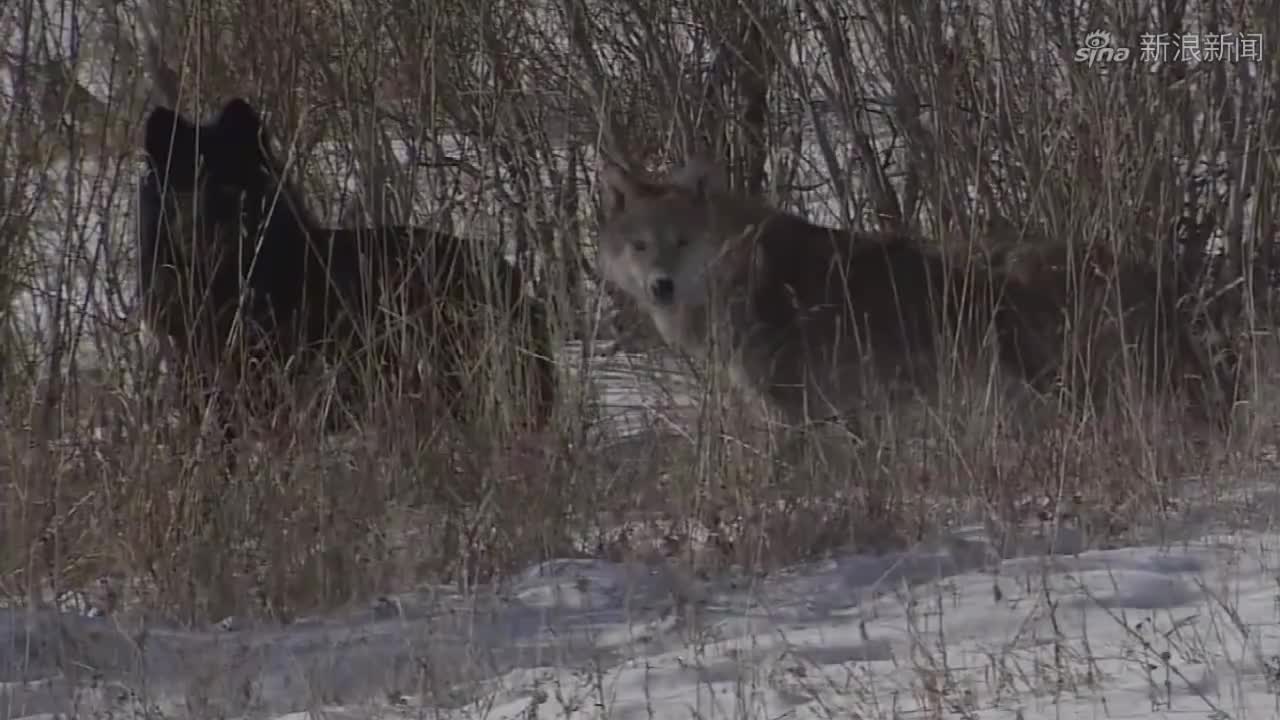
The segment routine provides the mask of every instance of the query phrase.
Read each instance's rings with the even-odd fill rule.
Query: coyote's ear
[[[601,164],[600,173],[602,200],[603,209],[606,217],[612,217],[624,211],[628,205],[642,192],[642,185],[626,170],[609,160],[603,160]]]
[[[699,155],[689,158],[684,167],[673,173],[671,183],[686,190],[695,196],[701,198],[713,193],[718,193],[724,190],[726,185],[723,171],[717,164],[707,157]]]

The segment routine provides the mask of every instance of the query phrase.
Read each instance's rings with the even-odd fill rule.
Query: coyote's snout
[[[611,248],[617,254],[604,267],[627,274],[618,274],[613,279],[643,302],[658,308],[670,307],[678,302],[685,304],[699,304],[701,300],[697,279],[686,270],[694,267],[700,262],[687,241],[665,242],[661,236],[646,237],[640,233]]]
[[[669,305],[674,301],[675,291],[675,286],[673,281],[670,276],[663,273],[659,273],[654,275],[649,285],[651,295],[655,304],[662,306]]]
[[[647,181],[611,164],[601,170],[605,216],[599,243],[600,274],[642,306],[667,342],[728,369],[737,382],[761,395],[790,421],[800,423],[856,413],[871,384],[928,391],[935,384],[943,347],[948,357],[972,358],[985,331],[989,313],[972,311],[985,306],[987,285],[976,276],[947,266],[942,258],[901,237],[851,233],[817,225],[754,200],[732,196],[723,189],[718,169],[696,161],[666,182]]]

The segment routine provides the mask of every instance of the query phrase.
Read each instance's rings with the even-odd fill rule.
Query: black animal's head
[[[258,113],[243,99],[229,101],[212,122],[196,125],[166,106],[154,109],[145,121],[143,143],[148,167],[139,189],[139,239],[140,283],[147,320],[160,332],[180,341],[190,338],[194,327],[212,327],[216,333],[227,308],[238,300],[241,273],[249,266],[277,187],[276,168]]]
[[[224,222],[239,214],[243,194],[261,193],[270,182],[273,164],[265,134],[256,111],[244,100],[234,99],[227,103],[214,122],[197,126],[169,108],[159,107],[152,111],[145,124],[144,146],[150,170],[163,193],[171,195],[181,203],[208,214],[208,222]]]

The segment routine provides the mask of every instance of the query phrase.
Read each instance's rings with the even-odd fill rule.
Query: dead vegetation
[[[982,517],[1011,528],[1029,516],[1084,518],[1107,537],[1172,510],[1182,478],[1230,472],[1254,462],[1275,426],[1270,369],[1277,262],[1278,54],[1205,62],[1076,62],[1085,34],[1103,28],[1117,46],[1137,48],[1144,33],[1249,32],[1280,39],[1280,22],[1264,2],[1200,5],[1090,3],[1084,13],[997,1],[998,11],[880,2],[590,4],[253,4],[12,4],[0,9],[0,36],[9,37],[0,102],[0,289],[6,308],[0,333],[0,593],[9,601],[49,602],[102,576],[125,578],[122,605],[193,623],[246,614],[284,619],[425,580],[479,583],[543,557],[678,555],[709,569],[731,564],[759,571],[842,547],[907,544],[939,527]],[[189,118],[207,118],[229,98],[243,96],[266,114],[286,167],[319,220],[330,226],[416,225],[500,243],[550,308],[562,387],[546,430],[510,429],[511,395],[477,384],[482,420],[450,422],[407,393],[380,394],[350,431],[326,436],[315,408],[336,400],[323,376],[307,386],[318,402],[263,417],[242,413],[230,470],[208,429],[180,414],[176,383],[139,327],[135,214],[141,123],[162,92]],[[597,162],[607,156],[658,172],[697,153],[724,163],[730,188],[827,225],[927,237],[940,253],[1007,270],[1048,300],[1025,306],[1020,359],[1042,393],[1026,407],[1009,402],[990,373],[946,384],[937,407],[922,414],[887,404],[867,409],[875,442],[823,437],[796,473],[715,369],[693,365],[692,402],[662,402],[669,372],[627,371],[658,388],[642,433],[620,441],[600,396],[615,328],[656,367],[673,365],[642,317],[614,321],[630,303],[604,293],[595,270]],[[144,73],[150,41],[165,72]],[[839,473],[823,459],[831,448],[843,453]],[[1155,379],[1171,392],[1131,392]],[[1213,423],[1183,419],[1188,405]]]

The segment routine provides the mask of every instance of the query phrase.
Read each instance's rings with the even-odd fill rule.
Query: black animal
[[[413,227],[324,228],[308,215],[301,197],[284,178],[257,112],[245,100],[233,99],[210,124],[196,125],[167,107],[156,107],[146,120],[144,146],[149,168],[139,188],[140,285],[143,313],[155,331],[171,340],[185,377],[196,384],[195,400],[238,390],[233,396],[255,413],[269,413],[296,387],[297,370],[315,367],[316,360],[338,368],[344,398],[358,398],[369,377],[405,383],[398,387],[433,393],[463,419],[483,392],[530,399],[520,424],[541,427],[549,416],[557,387],[545,306],[525,293],[522,272],[497,252],[460,237]],[[326,413],[330,430],[340,424],[340,413]]]

